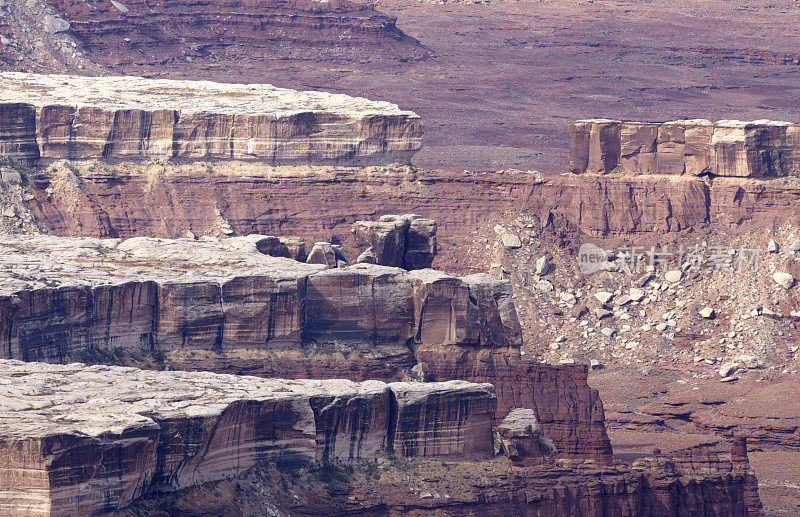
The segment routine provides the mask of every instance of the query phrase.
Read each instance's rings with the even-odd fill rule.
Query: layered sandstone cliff
[[[587,386],[585,366],[552,368],[525,360],[520,353],[522,334],[508,283],[482,274],[460,278],[429,269],[413,271],[368,264],[334,268],[268,256],[257,250],[264,237],[256,236],[206,240],[134,238],[127,241],[36,236],[0,238],[0,269],[6,273],[0,296],[1,357],[32,361],[65,362],[83,360],[289,378],[334,378],[398,380],[427,377],[443,381],[461,379],[498,383],[500,419],[515,407],[534,408],[546,433],[565,455],[608,458],[612,452],[603,426],[602,407],[596,392]]]
[[[456,381],[430,384],[410,383],[391,385],[372,380],[360,384],[344,380],[316,381],[288,381],[203,373],[159,372],[107,366],[59,365],[0,360],[2,371],[0,387],[0,514],[15,515],[85,516],[121,508],[146,493],[181,489],[237,475],[254,466],[272,463],[285,467],[337,461],[348,462],[380,458],[394,450],[404,458],[443,457],[461,459],[492,455],[492,417],[495,399],[491,385]],[[426,411],[411,411],[422,406]]]
[[[109,512],[131,515],[160,511],[221,514],[312,514],[423,515],[429,512],[480,512],[488,515],[549,513],[562,515],[606,513],[640,515],[762,515],[744,443],[736,442],[730,455],[698,450],[682,452],[673,457],[645,458],[631,467],[543,459],[518,447],[514,458],[527,457],[530,462],[514,466],[493,454],[492,417],[495,399],[491,385],[456,381],[444,383],[399,383],[305,380],[292,381],[205,373],[158,372],[111,366],[57,365],[0,360],[0,511],[5,515],[81,516]],[[354,465],[337,477],[319,477],[342,468],[334,465]],[[536,425],[532,414],[523,418],[525,426]],[[363,469],[374,471],[363,477],[356,476]]]
[[[64,361],[88,350],[141,349],[226,351],[240,349],[280,350],[337,347],[397,358],[402,367],[402,356],[410,356],[415,343],[488,347],[520,347],[521,334],[508,283],[481,274],[460,278],[431,270],[408,272],[402,269],[363,263],[336,269],[260,254],[258,244],[264,237],[254,236],[209,240],[133,238],[125,241],[42,236],[0,237],[0,266],[7,274],[2,289],[4,355],[10,358],[56,362]]]
[[[318,2],[311,0],[292,0],[244,1],[233,4],[218,2],[162,2],[155,4],[141,0],[124,0],[117,2],[88,3],[72,0],[48,0],[48,4],[69,24],[69,31],[81,42],[83,49],[96,63],[112,69],[145,70],[151,73],[174,67],[185,68],[191,66],[193,60],[201,59],[206,68],[221,77],[222,65],[237,76],[252,75],[252,68],[264,68],[281,61],[308,62],[331,61],[351,62],[354,56],[385,62],[425,60],[429,53],[416,40],[403,33],[395,24],[396,19],[377,10],[370,4],[345,0]]]
[[[764,120],[749,122],[725,120],[714,123],[707,120],[681,120],[663,123],[633,122],[603,119],[578,120],[569,124],[570,144],[570,170],[574,173],[670,174],[700,175],[707,173],[717,176],[752,177],[770,177],[796,175],[800,174],[800,126],[792,123]]]
[[[8,73],[0,73],[0,157],[27,163],[57,159],[152,160],[168,161],[215,160],[257,161],[270,164],[293,163],[323,163],[355,165],[408,162],[421,145],[422,130],[419,117],[392,104],[320,92],[301,92],[264,85],[235,85],[198,81],[151,80],[132,77],[88,77]]]
[[[190,232],[196,235],[214,234],[223,222],[233,234],[295,235],[310,240],[340,241],[351,249],[358,247],[351,227],[355,221],[375,219],[380,215],[412,212],[436,221],[437,257],[433,265],[453,271],[484,271],[488,264],[479,265],[458,251],[474,238],[473,230],[491,223],[498,213],[526,211],[542,223],[569,224],[589,235],[662,234],[709,223],[728,230],[796,220],[795,206],[800,195],[800,182],[793,177],[772,179],[653,174],[640,175],[588,174],[543,177],[529,172],[462,173],[378,167],[358,170],[332,167],[288,167],[266,168],[253,164],[206,163],[171,165],[87,163],[59,164],[27,174],[31,182],[25,187],[26,200],[14,206],[19,214],[29,214],[47,233],[104,237],[135,237],[143,227],[149,235],[170,238]],[[23,227],[17,216],[3,220]]]

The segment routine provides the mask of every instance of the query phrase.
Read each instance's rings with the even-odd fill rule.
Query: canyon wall
[[[5,515],[81,516],[109,512],[120,515],[148,513],[151,504],[162,511],[187,502],[193,513],[228,513],[250,508],[255,515],[283,508],[290,513],[318,513],[323,502],[329,513],[357,513],[367,515],[422,515],[433,512],[486,515],[587,514],[762,516],[744,442],[735,442],[730,454],[698,450],[681,452],[673,457],[644,458],[631,467],[535,458],[522,466],[494,456],[492,422],[495,400],[492,385],[455,381],[440,383],[398,383],[269,379],[198,372],[158,372],[126,367],[45,364],[3,360],[0,387],[0,510]],[[239,482],[247,483],[247,490],[225,488]]]
[[[124,68],[127,73],[144,68],[161,70],[174,66],[184,66],[199,58],[218,75],[222,64],[237,72],[231,76],[247,74],[249,68],[264,68],[274,61],[312,62],[317,61],[353,61],[353,55],[384,61],[414,61],[427,58],[428,51],[396,27],[395,19],[378,11],[370,4],[340,0],[322,3],[309,0],[247,0],[233,4],[218,2],[183,2],[167,1],[154,4],[140,0],[88,3],[71,0],[48,0],[49,4],[70,24],[70,33],[74,34],[84,49],[97,63],[110,68]]]
[[[236,234],[295,235],[313,241],[340,242],[355,249],[358,240],[350,230],[353,222],[388,214],[413,212],[437,221],[438,256],[435,263],[454,271],[474,271],[477,265],[459,251],[463,242],[471,242],[473,231],[491,223],[498,213],[514,213],[525,210],[545,224],[563,221],[589,235],[659,235],[705,224],[733,230],[799,219],[794,208],[800,198],[800,186],[791,178],[766,179],[721,177],[711,178],[688,175],[568,175],[543,177],[530,172],[460,173],[380,167],[362,169],[302,167],[259,168],[253,164],[119,165],[95,163],[73,164],[74,171],[60,162],[48,168],[30,172],[29,198],[21,209],[29,212],[47,233],[109,237],[134,237],[142,231],[151,236],[174,237],[190,232],[198,236],[215,232],[222,221]]]
[[[463,460],[492,457],[492,424],[495,402],[492,385],[463,382],[386,384],[378,381],[291,381],[202,373],[158,372],[110,366],[54,365],[1,360],[4,381],[0,388],[0,514],[13,515],[35,514],[57,516],[85,516],[115,510],[150,492],[178,490],[237,475],[254,466],[272,462],[283,468],[319,463],[373,460],[393,452],[400,458],[446,458]]]
[[[90,159],[179,161],[206,160],[256,161],[270,164],[295,163],[364,165],[406,163],[421,146],[422,130],[419,116],[389,103],[319,92],[301,92],[264,85],[231,85],[201,81],[152,80],[129,77],[88,77],[8,73],[0,73],[0,156],[26,164],[57,159],[80,160]]]
[[[681,120],[663,123],[633,122],[603,119],[578,120],[569,124],[570,146],[570,170],[575,174],[589,173],[654,174],[699,175],[707,173],[717,176],[736,177],[772,177],[800,175],[800,124],[763,120],[751,122],[725,120],[714,123],[707,120]]]
[[[366,263],[333,269],[265,255],[258,251],[262,236],[204,240],[136,238],[126,240],[25,236],[0,238],[0,267],[9,275],[0,292],[0,357],[30,361],[60,362],[81,361],[147,365],[158,368],[210,371],[285,378],[332,378],[397,380],[432,378],[443,381],[463,379],[497,383],[500,396],[498,419],[519,406],[536,410],[544,432],[564,455],[608,459],[612,451],[603,426],[602,407],[596,392],[587,386],[585,366],[551,368],[525,360],[520,353],[522,334],[509,283],[481,273],[460,278],[429,269],[411,271]]]

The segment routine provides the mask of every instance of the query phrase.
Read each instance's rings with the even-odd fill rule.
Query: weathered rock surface
[[[442,248],[441,243],[468,242],[476,225],[490,224],[491,214],[523,208],[543,222],[571,224],[590,235],[650,234],[679,231],[707,223],[731,229],[765,226],[774,222],[795,221],[800,188],[791,178],[774,181],[743,178],[715,178],[712,184],[691,175],[573,175],[550,177],[544,180],[528,173],[457,173],[379,168],[355,169],[287,167],[269,168],[254,165],[217,163],[158,166],[75,163],[76,172],[60,163],[31,177],[30,198],[22,208],[36,217],[42,230],[57,234],[108,237],[134,237],[145,227],[152,235],[170,238],[187,230],[198,236],[213,233],[220,211],[236,234],[294,235],[310,241],[338,239],[351,250],[356,246],[351,228],[353,221],[373,219],[378,213],[414,211],[437,221],[440,263],[455,271],[474,271],[475,264],[453,247]]]
[[[122,351],[214,351],[253,350],[270,351],[303,350],[352,351],[383,358],[397,370],[414,365],[411,343],[446,344],[479,344],[483,346],[520,346],[521,333],[507,282],[482,277],[461,279],[429,270],[409,273],[402,269],[368,264],[333,269],[265,255],[258,250],[274,240],[256,235],[219,240],[164,240],[145,238],[121,240],[73,239],[40,236],[0,238],[0,268],[5,271],[2,293],[4,357],[54,362],[67,361],[84,353]]]
[[[434,220],[423,218],[415,214],[381,216],[380,221],[356,221],[353,225],[353,231],[357,245],[363,248],[371,249],[377,264],[388,266],[402,267],[408,270],[429,268],[436,254],[437,248],[436,232],[437,226]]]
[[[304,241],[298,238],[284,237],[266,236],[256,241],[256,247],[261,253],[275,257],[281,257],[290,258],[296,261],[305,262],[307,258],[307,249]]]
[[[156,510],[177,514],[185,513],[261,515],[280,512],[310,515],[344,515],[355,514],[421,517],[431,515],[482,515],[496,517],[511,515],[535,515],[564,516],[601,514],[664,517],[677,515],[740,516],[763,516],[757,493],[752,491],[754,478],[738,453],[691,451],[692,462],[667,456],[637,462],[635,469],[626,465],[604,466],[555,462],[521,466],[502,458],[493,460],[451,462],[416,460],[395,464],[388,462],[377,465],[378,477],[363,467],[356,467],[348,481],[340,483],[323,482],[314,472],[297,472],[290,476],[275,470],[254,470],[239,478],[210,485],[207,490],[147,499],[116,515],[141,515]]]
[[[800,126],[791,123],[763,120],[748,122],[725,120],[714,123],[707,120],[683,120],[661,123],[627,122],[601,119],[576,121],[569,125],[570,139],[570,170],[576,174],[587,173],[602,174],[616,172],[627,174],[680,174],[696,175],[710,173],[716,176],[757,177],[800,175]]]
[[[611,457],[611,446],[605,430],[603,404],[596,390],[590,389],[586,381],[588,371],[586,365],[545,365],[527,359],[514,349],[497,349],[451,346],[420,346],[416,355],[425,372],[432,379],[438,381],[461,379],[473,382],[488,382],[493,383],[498,400],[497,419],[505,418],[513,409],[522,408],[535,409],[537,419],[543,430],[543,435],[552,440],[559,452],[571,456],[607,459]]]
[[[514,461],[523,463],[527,460],[535,460],[550,456],[557,453],[556,448],[552,441],[541,436],[541,428],[533,410],[529,409],[517,408],[510,412],[498,426],[498,432],[507,456]]]
[[[317,164],[332,163],[352,165],[406,163],[421,146],[422,129],[419,117],[412,112],[400,110],[395,104],[320,92],[301,92],[264,85],[237,85],[197,81],[180,81],[126,77],[87,77],[14,73],[0,73],[0,155],[25,163],[57,159],[154,160],[230,160],[257,161],[270,164],[293,163]]]
[[[492,420],[495,400],[491,385],[476,385],[461,381],[442,383],[400,383],[391,388],[378,380],[359,383],[343,380],[279,380],[196,372],[158,372],[110,366],[58,365],[1,360],[0,382],[0,512],[22,516],[21,508],[48,515],[87,515],[118,509],[147,493],[175,490],[220,480],[269,461],[285,467],[323,462],[374,459],[399,449],[405,458],[428,457],[464,458],[492,454]]]
[[[306,0],[271,0],[264,2],[245,2],[234,6],[221,3],[181,3],[167,2],[155,5],[139,0],[124,0],[90,5],[70,0],[47,0],[67,19],[83,47],[98,63],[111,68],[137,69],[154,67],[160,71],[199,60],[209,63],[223,63],[229,70],[227,77],[252,75],[252,68],[268,69],[277,60],[313,63],[325,60],[343,61],[354,53],[360,56],[369,55],[388,62],[399,60],[415,61],[426,58],[428,53],[418,42],[397,28],[394,19],[365,4],[341,0],[322,3]]]
[[[262,235],[215,240],[87,239],[36,236],[0,238],[0,271],[5,271],[0,294],[2,356],[30,361],[68,362],[77,358],[138,364],[136,358],[150,355],[166,367],[289,378],[332,378],[405,380],[418,362],[435,380],[461,379],[497,383],[500,418],[517,406],[534,409],[546,433],[565,455],[600,456],[610,454],[599,398],[586,385],[586,368],[552,368],[523,360],[520,354],[521,332],[508,283],[482,274],[459,278],[431,270],[406,271],[400,268],[363,264],[333,269],[265,255],[256,250]]]
[[[450,381],[438,383],[393,383],[389,384],[396,406],[392,424],[394,431],[393,450],[396,456],[411,457],[489,458],[493,456],[493,441],[491,427],[496,408],[496,398],[491,384],[474,384],[463,381]]]

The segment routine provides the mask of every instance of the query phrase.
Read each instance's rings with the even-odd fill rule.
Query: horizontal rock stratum
[[[680,120],[662,123],[636,122],[602,119],[577,120],[569,124],[570,142],[570,169],[573,173],[672,174],[700,175],[706,173],[718,176],[751,177],[768,177],[800,175],[800,125],[794,123],[766,120],[747,122],[732,120],[711,121],[702,119],[692,120]]]
[[[197,372],[159,372],[112,366],[56,365],[0,360],[0,515],[86,516],[117,509],[148,493],[181,489],[230,477],[268,461],[283,467],[374,459],[393,453],[404,458],[480,459],[493,456],[492,420],[496,403],[492,385],[453,381],[441,383],[386,383],[375,381],[356,383],[346,380],[281,380]]]
[[[87,77],[0,72],[0,156],[27,163],[57,159],[154,160],[162,161],[221,160],[261,161],[270,164],[321,164],[364,165],[405,163],[421,148],[422,130],[420,117],[391,103],[316,91],[303,92],[266,85],[250,85],[122,77]]]
[[[222,352],[244,349],[268,351],[305,350],[316,348],[356,350],[399,367],[412,363],[412,344],[468,344],[486,347],[520,347],[521,334],[509,282],[478,274],[460,278],[429,269],[408,272],[399,268],[368,264],[332,269],[259,253],[257,244],[266,237],[255,235],[217,240],[135,238],[126,240],[36,236],[0,237],[0,307],[4,357],[32,361],[63,362],[90,350],[162,351],[199,350]]]
[[[0,357],[45,362],[98,362],[186,370],[204,370],[284,378],[340,378],[393,381],[424,378],[442,381],[457,379],[496,384],[498,395],[498,419],[517,406],[534,409],[545,432],[563,454],[582,457],[607,457],[611,451],[603,422],[603,408],[597,392],[586,385],[587,371],[583,365],[552,367],[528,360],[520,354],[521,332],[509,282],[480,273],[459,278],[431,269],[408,271],[399,268],[367,264],[332,269],[262,254],[258,250],[262,235],[214,240],[133,238],[128,240],[33,236],[0,236]]]

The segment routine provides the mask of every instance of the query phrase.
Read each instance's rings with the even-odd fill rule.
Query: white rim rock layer
[[[0,72],[0,156],[27,163],[62,159],[75,160],[99,159],[114,160],[236,160],[259,161],[271,164],[315,164],[370,165],[408,162],[413,154],[421,148],[422,126],[420,117],[391,103],[316,91],[303,92],[266,85],[225,84],[206,81],[185,81],[128,77],[89,77]]]

